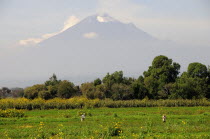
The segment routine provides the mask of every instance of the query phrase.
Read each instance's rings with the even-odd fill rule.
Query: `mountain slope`
[[[107,15],[102,16],[96,15],[94,15],[86,18],[79,23],[63,32],[51,38],[40,43],[40,46],[44,45],[57,43],[61,43],[66,42],[64,43],[69,43],[72,41],[78,41],[83,40],[81,41],[90,40],[98,41],[101,40],[131,40],[152,41],[156,40],[155,38],[143,31],[139,29],[132,24],[125,24],[118,21]],[[107,22],[106,19],[110,19]]]

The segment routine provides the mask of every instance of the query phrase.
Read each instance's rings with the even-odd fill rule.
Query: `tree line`
[[[46,99],[52,99],[56,97],[65,98],[69,98],[77,96],[83,96],[89,99],[97,99],[95,98],[104,99],[109,98],[115,100],[120,100],[143,99],[145,98],[150,99],[193,99],[210,98],[210,68],[205,65],[201,63],[195,62],[189,64],[187,70],[180,75],[180,64],[175,62],[164,55],[156,56],[146,72],[145,70],[143,74],[136,79],[129,77],[124,77],[123,72],[121,71],[117,71],[111,74],[107,73],[102,79],[98,78],[91,82],[84,83],[79,86],[75,86],[72,82],[65,80],[58,80],[55,74],[47,80],[44,84],[39,84],[28,87],[24,89],[23,96],[30,99],[41,98]]]

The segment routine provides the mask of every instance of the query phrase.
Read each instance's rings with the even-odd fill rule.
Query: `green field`
[[[58,139],[56,138],[74,139],[81,138],[86,139],[113,138],[135,138],[187,138],[192,139],[199,138],[210,139],[210,107],[149,107],[151,108],[143,107],[138,108],[105,108],[83,109],[55,110],[39,110],[25,111],[25,117],[21,118],[0,118],[0,138],[51,138]],[[85,121],[81,122],[79,114],[81,113],[86,113],[86,117]],[[161,118],[162,114],[166,114],[167,118],[166,123],[163,123]]]

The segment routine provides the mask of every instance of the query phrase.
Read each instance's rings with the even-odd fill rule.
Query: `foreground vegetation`
[[[0,118],[0,137],[5,139],[12,138],[50,138],[59,139],[57,138],[75,139],[84,138],[82,139],[117,138],[125,138],[123,139],[131,138],[135,139],[140,138],[175,138],[173,139],[182,138],[187,138],[191,139],[200,138],[206,139],[210,138],[210,107],[142,107],[140,108],[108,108],[86,109],[52,110],[40,110],[24,111],[24,117],[4,118]],[[86,113],[86,117],[85,121],[81,122],[80,119],[80,113]],[[161,117],[165,113],[167,117],[166,123],[162,123]]]

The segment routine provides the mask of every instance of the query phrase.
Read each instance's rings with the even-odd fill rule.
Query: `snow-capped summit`
[[[100,22],[112,22],[116,21],[116,20],[106,14],[102,15],[101,16],[99,15],[97,16],[97,20]]]
[[[85,20],[82,20],[90,23],[97,22],[105,23],[112,22],[120,22],[107,14],[96,14],[91,16],[90,16],[84,19]]]
[[[63,32],[59,34],[40,43],[40,45],[45,46],[46,46],[50,45],[51,47],[57,45],[61,46],[61,43],[66,45],[71,44],[72,44],[72,41],[76,41],[81,43],[85,41],[86,40],[95,40],[93,41],[105,40],[109,41],[112,40],[119,41],[123,40],[148,41],[152,41],[157,40],[157,39],[145,32],[140,29],[138,29],[135,25],[131,24],[126,24],[119,21],[113,18],[107,14],[103,14],[101,15],[96,15],[90,16],[84,19],[77,24],[69,28]]]

